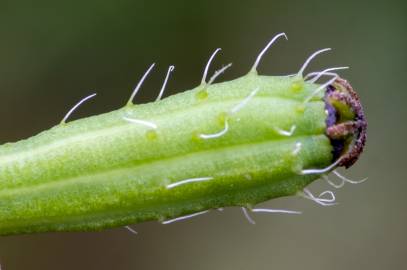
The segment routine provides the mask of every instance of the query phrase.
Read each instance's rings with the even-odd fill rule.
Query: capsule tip
[[[327,86],[325,96],[325,101],[327,114],[326,125],[327,123],[326,135],[330,138],[333,149],[333,155],[334,161],[341,159],[338,165],[348,168],[356,162],[363,151],[366,142],[367,132],[367,123],[361,102],[357,94],[348,81],[338,77],[332,84]]]

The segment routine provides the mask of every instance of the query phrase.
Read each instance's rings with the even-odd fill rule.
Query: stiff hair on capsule
[[[364,182],[369,178],[365,178],[360,180],[352,180],[342,175],[338,172],[335,170],[331,171],[342,181],[338,183],[340,184],[337,184],[333,182],[325,175],[323,177],[327,182],[329,184],[334,187],[338,189],[343,187],[345,184],[346,183],[355,184],[359,184]]]
[[[284,130],[277,127],[274,128],[275,131],[280,135],[284,136],[289,137],[293,135],[296,129],[296,125],[292,125],[289,130]]]
[[[175,68],[176,67],[172,65],[170,66],[169,66],[165,79],[161,88],[159,94],[156,99],[156,101],[161,100],[162,97],[164,93],[169,77],[171,73]]]
[[[308,74],[304,77],[304,80],[306,80],[311,77],[315,77],[314,78],[309,80],[308,82],[313,83],[314,83],[323,76],[326,76],[339,77],[339,75],[335,73],[330,72],[332,71],[339,70],[349,69],[349,67],[335,67],[331,68],[328,68],[324,70],[317,72],[312,72]]]
[[[155,63],[154,63],[150,65],[150,66],[144,74],[133,91],[127,103],[127,105],[132,105],[134,104],[133,101],[136,95],[140,89],[143,83],[147,77],[148,75],[154,67],[155,65]]]
[[[282,37],[285,37],[286,40],[288,40],[288,38],[286,34],[284,33],[279,33],[271,39],[264,49],[260,52],[255,61],[255,62],[252,67],[250,71],[250,72],[254,72],[257,73],[257,69],[260,62],[263,56],[271,46],[272,45],[273,45],[276,40]]]
[[[226,118],[224,121],[224,128],[220,131],[216,133],[210,134],[199,134],[199,137],[202,139],[213,139],[218,138],[223,136],[228,132],[229,128],[228,120]]]
[[[201,85],[206,85],[206,80],[207,76],[211,63],[216,55],[221,49],[222,48],[217,48],[212,54],[209,59],[205,67],[203,75],[201,82]]]
[[[241,207],[241,209],[245,217],[249,223],[255,225],[256,223],[252,217],[250,216],[246,207]]]
[[[298,76],[303,77],[303,73],[313,59],[318,55],[324,52],[329,51],[332,49],[330,48],[324,48],[326,49],[322,49],[315,52],[310,56],[309,56],[300,69],[297,74]]]
[[[124,120],[128,122],[144,126],[154,129],[156,129],[159,127],[156,124],[150,121],[149,121],[138,119],[127,117],[123,117]]]
[[[325,206],[331,206],[337,204],[335,201],[336,200],[335,196],[333,192],[329,190],[327,190],[319,194],[320,195],[316,197],[306,188],[304,188],[302,192],[299,193],[299,196],[310,200],[315,202],[320,205]],[[330,197],[325,197],[323,196],[327,195]]]
[[[324,168],[320,169],[306,169],[301,171],[300,173],[301,175],[316,174],[322,174],[326,173],[330,171],[334,168],[341,162],[342,158],[340,158],[335,161],[335,162],[328,166]]]
[[[291,210],[279,209],[273,209],[259,208],[255,208],[251,210],[251,212],[268,213],[274,213],[291,214],[302,214],[302,212],[298,211]]]
[[[69,110],[67,114],[65,115],[60,124],[66,124],[66,122],[68,119],[76,109],[80,106],[85,102],[90,99],[96,96],[98,94],[94,93],[86,97],[81,100]]]
[[[167,189],[171,189],[179,186],[191,183],[193,183],[207,181],[215,179],[212,177],[200,177],[198,178],[191,178],[180,181],[170,184],[166,186]]]
[[[215,72],[211,78],[210,79],[208,83],[208,85],[211,85],[216,79],[218,77],[226,71],[226,70],[232,66],[232,63],[229,63],[229,64],[216,71]]]
[[[261,208],[255,208],[250,210],[250,211],[256,213],[269,213],[276,214],[274,213],[283,214],[302,214],[302,212],[298,211],[281,209],[277,209]],[[243,213],[245,217],[248,221],[249,223],[254,225],[256,224],[255,220],[251,217],[247,208],[245,207],[241,207]]]
[[[203,211],[195,213],[188,215],[183,216],[168,220],[161,222],[163,224],[168,224],[192,218],[199,215],[202,215],[209,212],[209,210],[204,210],[206,211]]]
[[[259,87],[258,87],[253,90],[252,90],[248,96],[236,105],[230,110],[230,114],[234,114],[238,112],[246,106],[253,97],[257,94],[260,89]]]
[[[139,233],[130,226],[125,226],[124,228],[130,232],[131,233],[136,235],[137,234]]]

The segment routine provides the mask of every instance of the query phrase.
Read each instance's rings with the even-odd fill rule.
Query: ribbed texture
[[[270,77],[250,75],[232,81],[213,85],[204,90],[200,87],[153,103],[128,107],[102,115],[86,118],[53,128],[27,140],[0,146],[0,234],[26,233],[48,231],[95,230],[149,220],[161,220],[217,207],[254,204],[272,198],[294,194],[319,176],[299,176],[301,168],[319,168],[330,164],[332,147],[324,134],[326,117],[322,95],[303,105],[304,101],[319,85],[305,83],[298,89],[302,82],[290,77]],[[166,186],[184,179],[213,176],[213,180],[183,185],[170,189]],[[224,129],[225,116],[230,129],[222,137],[204,140],[199,138],[199,134],[214,134]],[[227,114],[253,92],[257,87],[260,91],[235,114]],[[135,118],[157,124],[157,129],[126,121],[123,117]],[[282,136],[277,130],[289,130],[293,125],[297,126],[292,136]],[[297,144],[301,142],[301,149],[296,153]]]

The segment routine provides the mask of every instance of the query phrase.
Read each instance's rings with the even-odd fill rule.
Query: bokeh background
[[[229,208],[222,212],[215,212],[186,221],[165,226],[152,222],[136,225],[137,236],[121,228],[95,233],[54,233],[0,238],[0,269],[118,269],[195,269],[406,269],[407,245],[406,113],[407,31],[407,3],[402,0],[375,1],[327,0],[292,1],[282,0],[252,1],[181,1],[139,1],[129,0],[107,1],[10,1],[0,0],[0,143],[26,138],[58,123],[70,107],[83,97],[96,91],[98,96],[75,113],[74,118],[110,111],[124,105],[143,72],[154,61],[158,65],[136,98],[138,102],[152,101],[157,94],[169,64],[174,64],[176,69],[169,83],[166,95],[197,86],[205,64],[215,47],[222,47],[223,51],[215,60],[212,70],[230,62],[235,65],[221,78],[225,80],[245,74],[262,48],[274,34],[285,30],[290,41],[280,40],[263,59],[259,71],[264,74],[287,74],[296,72],[309,54],[320,48],[331,47],[335,50],[317,58],[310,67],[310,71],[332,66],[350,65],[352,69],[341,72],[360,94],[369,122],[368,144],[365,152],[357,164],[343,174],[353,178],[369,177],[368,181],[360,185],[347,185],[336,193],[339,205],[325,208],[300,198],[285,198],[263,203],[265,207],[303,210],[302,216],[256,214],[256,226],[249,224],[237,208]],[[332,188],[320,179],[310,187],[315,192]]]

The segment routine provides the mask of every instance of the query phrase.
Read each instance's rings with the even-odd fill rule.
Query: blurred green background
[[[406,133],[407,7],[406,1],[334,1],[320,0],[298,1],[271,0],[265,1],[82,1],[2,1],[0,5],[0,143],[26,138],[58,123],[70,107],[83,97],[96,91],[98,96],[75,113],[74,118],[110,111],[124,105],[143,72],[153,62],[157,62],[157,67],[144,85],[136,100],[140,102],[152,101],[156,97],[169,64],[174,64],[176,69],[169,83],[166,95],[197,86],[200,80],[205,63],[215,48],[222,47],[223,51],[215,60],[212,70],[232,61],[234,65],[221,79],[225,80],[246,74],[257,54],[273,35],[284,30],[290,41],[280,40],[264,58],[259,69],[262,74],[287,74],[296,72],[309,54],[320,48],[332,47],[334,51],[319,57],[310,66],[309,71],[333,66],[350,65],[351,69],[340,73],[351,82],[360,95],[369,121],[368,144],[365,152],[357,164],[343,174],[353,178],[369,177],[368,181],[360,185],[347,185],[336,193],[339,205],[325,208],[300,198],[285,198],[263,203],[265,207],[303,210],[302,216],[256,214],[256,226],[249,225],[237,207],[166,226],[151,222],[134,226],[139,233],[136,237],[122,228],[96,233],[54,233],[0,238],[0,262],[3,269],[178,269],[406,269],[407,247],[407,224]],[[314,192],[332,188],[321,180],[310,186]]]

